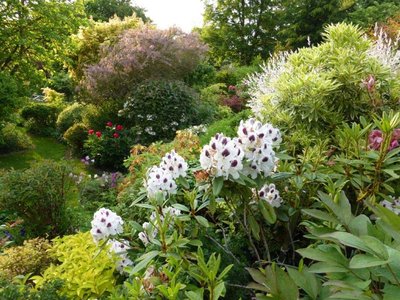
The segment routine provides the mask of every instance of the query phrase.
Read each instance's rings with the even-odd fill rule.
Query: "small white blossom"
[[[177,186],[172,176],[172,173],[160,167],[153,166],[148,172],[146,184],[147,192],[149,197],[153,197],[159,192],[163,193],[165,197],[168,194],[176,194],[177,190]]]
[[[395,213],[395,214],[400,215],[400,199],[394,199],[393,202],[387,201],[389,200],[384,200],[380,202],[380,206],[381,205],[386,208],[390,210]]]
[[[127,251],[131,248],[126,240],[119,241],[115,240],[111,240],[107,243],[110,245],[110,252],[116,253],[115,254],[119,257],[116,263],[116,270],[122,274],[124,273],[124,268],[128,266],[132,266],[133,265],[133,261],[128,258]]]
[[[144,232],[140,232],[138,235],[139,239],[143,242],[144,246],[147,246],[149,243],[150,242],[148,237],[146,233]]]
[[[280,207],[281,203],[282,203],[282,199],[280,196],[279,192],[276,188],[274,184],[269,184],[271,185],[264,185],[258,194],[260,198],[261,199],[266,201],[270,203],[272,207]]]
[[[210,142],[209,144],[204,146],[201,153],[200,158],[200,163],[202,168],[208,171],[213,175],[218,177],[222,176],[226,179],[231,175],[235,179],[239,178],[239,173],[243,167],[242,162],[244,155],[244,153],[240,145],[236,139],[232,139],[221,134],[217,134]]]
[[[171,173],[173,179],[175,179],[179,177],[186,177],[186,171],[188,170],[188,166],[185,160],[178,154],[173,150],[172,151],[166,154],[162,159],[161,164],[160,162],[160,167],[167,171]]]
[[[243,171],[244,175],[250,175],[254,180],[260,173],[264,173],[264,176],[268,176],[273,171],[276,161],[275,154],[272,148],[281,142],[281,135],[279,130],[275,128],[270,124],[264,124],[252,118],[245,121],[241,120],[238,131],[239,142],[242,146],[246,160]]]
[[[93,238],[96,243],[103,239],[119,234],[123,232],[123,221],[120,216],[119,216],[110,210],[104,208],[100,208],[94,215],[91,225],[92,226],[91,231]]]

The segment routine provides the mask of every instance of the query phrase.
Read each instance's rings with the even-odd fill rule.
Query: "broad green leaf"
[[[204,291],[203,287],[195,291],[191,291],[185,292],[185,296],[188,297],[189,300],[204,300],[204,295],[203,297]]]
[[[268,202],[264,200],[260,200],[258,203],[258,206],[265,220],[270,224],[274,224],[276,221],[277,216],[276,215],[275,210]]]
[[[370,255],[362,254],[357,254],[350,260],[349,267],[352,269],[368,268],[369,267],[379,266],[387,264],[388,262],[387,260],[383,260],[374,256]]]
[[[372,236],[366,235],[360,237],[371,250],[374,254],[376,256],[383,260],[387,260],[389,257],[389,255],[385,245],[379,240]]]
[[[214,292],[214,298],[211,300],[218,300],[220,297],[225,295],[225,285],[223,281],[221,282],[215,287]]]
[[[190,211],[189,208],[181,204],[177,203],[173,204],[172,203],[172,207],[176,208],[182,211],[188,212]]]
[[[368,253],[373,254],[373,253],[365,243],[365,242],[358,237],[352,234],[345,232],[334,232],[332,233],[324,235],[320,237],[336,239],[337,240],[341,243],[347,246],[362,250]]]
[[[248,221],[251,231],[253,235],[256,239],[256,240],[260,240],[260,228],[258,223],[253,215],[249,215],[248,217]]]
[[[158,255],[159,255],[160,251],[154,250],[152,251],[151,251],[142,255],[141,257],[137,259],[138,263],[132,268],[131,273],[131,274],[135,274],[137,273],[146,267],[150,261]]]
[[[315,249],[313,248],[305,248],[297,250],[295,251],[297,252],[304,257],[317,261],[321,261],[328,262],[335,264],[338,264],[343,266],[347,266],[347,260],[343,255],[343,254],[339,252],[335,246],[331,245],[322,245]]]
[[[207,219],[201,216],[195,216],[196,221],[201,225],[204,227],[209,227],[209,223]]]
[[[222,189],[224,182],[224,178],[220,176],[221,177],[218,177],[214,178],[213,183],[213,194],[214,196],[218,196],[220,193]]]
[[[339,220],[330,214],[327,213],[320,210],[314,209],[303,209],[302,212],[308,215],[321,220],[331,222],[337,224],[341,223],[340,222]]]
[[[309,269],[309,272],[314,273],[348,273],[349,271],[349,269],[338,264],[333,263],[329,262],[319,262],[311,265]]]
[[[321,286],[320,282],[317,279],[315,275],[309,272],[307,267],[303,267],[303,269],[301,272],[297,270],[292,268],[288,268],[287,271],[289,275],[293,280],[296,284],[298,286],[306,292],[311,298],[312,299],[317,299]]]
[[[252,268],[245,268],[250,274],[253,280],[258,283],[262,285],[265,285],[266,281],[266,277],[260,270]]]

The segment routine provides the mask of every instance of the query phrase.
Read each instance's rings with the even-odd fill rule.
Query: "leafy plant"
[[[38,288],[44,287],[46,283],[50,282],[56,279],[60,279],[65,283],[60,291],[70,298],[79,299],[87,299],[105,296],[113,291],[116,285],[116,277],[114,277],[115,263],[114,257],[107,251],[99,251],[89,232],[86,232],[54,239],[52,247],[50,251],[51,257],[58,260],[58,264],[53,264],[45,270],[41,276],[33,276],[32,279]]]

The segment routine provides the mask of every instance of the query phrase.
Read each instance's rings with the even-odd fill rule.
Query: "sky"
[[[144,8],[147,10],[146,15],[150,17],[157,26],[158,28],[163,29],[176,25],[186,32],[190,32],[193,27],[202,27],[202,22],[203,4],[201,0],[133,0],[133,4]]]

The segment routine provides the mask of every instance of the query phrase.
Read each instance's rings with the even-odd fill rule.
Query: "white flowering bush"
[[[180,177],[186,177],[186,173],[188,169],[188,165],[182,157],[173,150],[163,157],[161,162],[159,166],[154,166],[149,169],[147,173],[147,179],[145,184],[147,191],[148,197],[155,197],[157,193],[162,193],[164,196],[169,195],[176,194],[177,190],[177,185],[175,180]]]
[[[91,224],[92,227],[90,231],[95,242],[97,243],[101,240],[108,239],[108,238],[123,233],[123,226],[124,222],[123,222],[122,218],[115,213],[110,210],[105,208],[100,208],[94,215]]]

